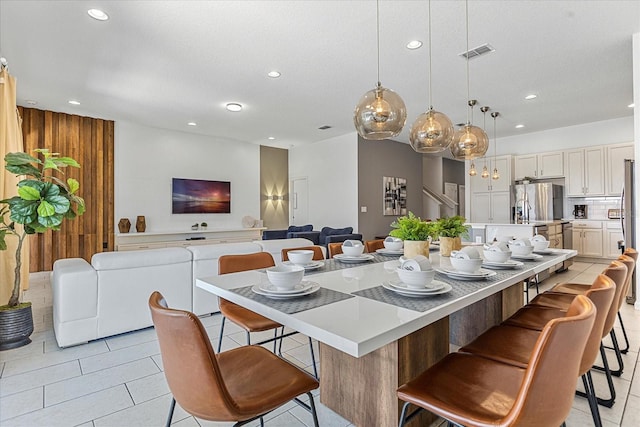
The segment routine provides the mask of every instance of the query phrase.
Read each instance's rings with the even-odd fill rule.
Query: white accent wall
[[[351,226],[357,232],[358,224],[358,140],[356,132],[299,147],[291,148],[289,152],[289,180],[306,177],[308,184],[308,201],[309,223],[314,225],[314,230],[319,230],[325,226],[340,228]]]
[[[260,217],[260,147],[253,144],[149,127],[118,120],[115,125],[115,224],[122,218],[129,218],[134,233],[136,217],[143,214],[146,218],[147,232],[156,232],[190,230],[190,225],[207,221],[209,228],[240,228],[242,216],[250,215],[257,219]],[[209,180],[231,181],[231,214],[171,214],[171,181],[173,177]]]

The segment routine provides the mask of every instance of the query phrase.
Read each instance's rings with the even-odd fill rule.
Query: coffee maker
[[[574,209],[573,214],[575,219],[586,219],[587,217],[587,205],[574,205]]]

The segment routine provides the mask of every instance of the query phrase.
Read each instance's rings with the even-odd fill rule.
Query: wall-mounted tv
[[[231,213],[231,197],[230,182],[226,181],[215,181],[177,178],[172,178],[172,214],[188,214]]]

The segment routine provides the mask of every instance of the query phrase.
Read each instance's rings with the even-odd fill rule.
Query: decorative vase
[[[145,216],[137,216],[136,224],[136,228],[137,232],[145,232],[146,228],[146,223]]]
[[[118,227],[120,233],[127,233],[130,231],[131,225],[130,220],[127,218],[123,218],[119,220]]]
[[[16,348],[29,344],[31,341],[29,337],[33,332],[34,328],[31,303],[29,303],[14,309],[0,310],[0,351]]]
[[[430,240],[424,241],[416,241],[404,240],[404,258],[414,258],[418,255],[423,255],[429,259],[429,252]]]
[[[440,245],[440,256],[450,257],[452,251],[456,250],[460,250],[462,248],[461,237],[439,237]]]

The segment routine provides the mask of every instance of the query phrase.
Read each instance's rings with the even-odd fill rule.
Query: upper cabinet
[[[620,196],[624,181],[624,159],[634,159],[634,148],[633,144],[614,144],[606,147],[607,153],[607,158],[606,162],[607,168],[607,195],[614,196]]]
[[[509,155],[496,157],[495,162],[493,157],[486,158],[486,163],[489,174],[489,178],[482,178],[481,175],[482,170],[485,164],[485,159],[476,159],[475,164],[477,172],[477,175],[470,177],[471,192],[505,191],[509,191],[512,181],[511,177],[512,163],[512,157]],[[500,177],[499,179],[495,180],[492,179],[493,169],[497,167]]]
[[[566,195],[570,197],[597,196],[601,196],[605,195],[605,156],[604,148],[600,147],[588,147],[590,148],[572,150],[566,152],[565,163],[565,177]]]
[[[515,166],[514,179],[519,180],[526,177],[539,179],[544,178],[552,178],[564,176],[564,171],[563,152],[547,152],[549,153],[532,154],[517,156],[515,158]]]

